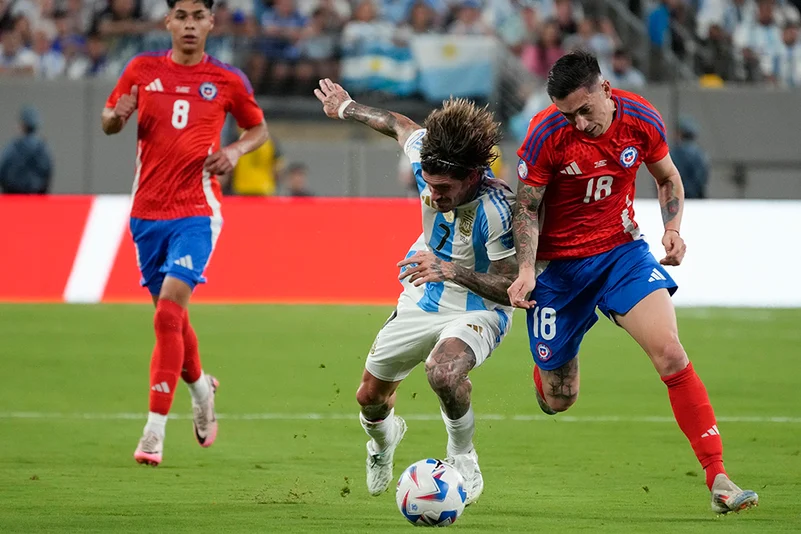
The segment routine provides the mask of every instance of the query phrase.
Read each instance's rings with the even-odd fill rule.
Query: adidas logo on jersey
[[[568,166],[564,169],[560,171],[561,174],[574,175],[578,175],[582,174],[582,172],[575,161]]]
[[[175,264],[184,267],[188,269],[193,270],[193,264],[192,259],[190,255],[187,255],[174,261]]]
[[[647,282],[662,281],[666,280],[666,277],[656,268],[654,268]]]
[[[164,88],[160,79],[158,78],[146,86],[145,90],[147,91],[158,92],[163,92]]]

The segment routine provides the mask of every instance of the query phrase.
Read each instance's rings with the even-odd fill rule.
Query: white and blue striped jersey
[[[486,170],[483,183],[476,198],[446,213],[439,212],[432,205],[430,190],[422,175],[420,152],[426,129],[414,131],[405,144],[404,151],[410,160],[421,200],[423,233],[408,251],[407,258],[419,251],[430,251],[441,259],[481,273],[489,272],[490,263],[510,256],[515,253],[512,225],[513,209],[515,197],[508,185],[494,177],[490,169]],[[457,284],[450,282],[427,283],[419,287],[413,286],[406,278],[403,282],[404,291],[400,298],[412,298],[419,308],[427,312],[496,310],[507,317],[511,316],[512,308],[485,299]]]

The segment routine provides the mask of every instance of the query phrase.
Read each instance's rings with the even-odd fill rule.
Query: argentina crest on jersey
[[[210,82],[205,82],[200,85],[199,90],[200,95],[206,100],[211,101],[217,96],[218,92],[216,85]]]
[[[622,150],[620,157],[620,162],[625,168],[629,168],[633,166],[636,162],[638,157],[638,151],[636,147],[630,146]]]

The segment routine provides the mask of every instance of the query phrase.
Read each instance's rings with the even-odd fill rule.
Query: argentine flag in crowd
[[[425,99],[432,101],[440,101],[450,96],[488,98],[493,90],[495,77],[496,51],[496,42],[492,37],[476,36],[427,35],[414,37],[411,41],[412,54],[418,69],[419,90]]]

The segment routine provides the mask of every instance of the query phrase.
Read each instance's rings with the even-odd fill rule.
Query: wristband
[[[339,106],[338,111],[338,117],[343,120],[345,119],[344,114],[344,112],[348,105],[354,101],[352,99],[348,99]]]
[[[665,232],[672,231],[676,232],[678,236],[680,236],[680,232],[678,230],[672,229],[665,229]]]

